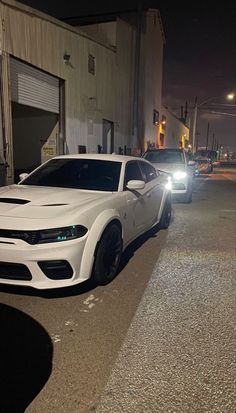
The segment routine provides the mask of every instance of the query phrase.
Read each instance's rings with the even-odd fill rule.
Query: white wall
[[[3,139],[2,118],[1,101],[1,94],[0,97],[0,186],[5,185],[5,173],[6,171],[4,166],[2,165],[5,163],[3,145]]]
[[[1,104],[2,106],[1,99],[1,93],[0,95],[0,163],[4,162],[3,161],[4,156],[3,149],[3,133],[2,116],[2,111],[1,107],[2,108]]]
[[[164,107],[162,107],[161,112],[161,117],[165,115],[166,121],[164,135],[165,135],[164,142],[164,147],[170,147],[177,148],[180,146],[180,142],[183,138],[183,136],[187,146],[187,144],[189,140],[189,128],[185,125],[173,114],[167,109]]]
[[[117,40],[116,39],[116,22],[104,22],[106,23],[101,23],[88,25],[84,26],[78,28],[81,33],[83,32],[85,33],[95,41],[98,42],[102,43],[104,45],[112,47],[116,47]]]
[[[69,152],[77,152],[79,144],[86,145],[88,151],[96,151],[98,144],[102,142],[102,118],[115,122],[115,97],[114,90],[116,66],[116,52],[111,48],[103,46],[81,35],[73,28],[37,11],[10,0],[0,4],[5,29],[3,47],[6,52],[53,75],[65,80],[66,144]],[[88,56],[89,52],[96,58],[96,75],[94,76],[88,72]],[[92,120],[94,124],[93,135],[88,135],[88,120]],[[63,57],[65,52],[71,56],[68,64],[64,62]],[[122,118],[120,122],[123,130],[125,129]],[[124,142],[116,142],[118,146]]]
[[[143,40],[143,53],[145,57],[145,68],[143,76],[144,76],[144,96],[143,105],[144,121],[143,130],[145,142],[149,141],[153,142],[157,142],[158,136],[158,127],[153,124],[153,111],[154,109],[161,113],[162,78],[163,56],[163,42],[164,42],[161,24],[159,18],[159,12],[156,10],[148,10],[146,18],[146,29],[145,36]]]
[[[5,52],[53,75],[65,81],[65,114],[66,150],[71,153],[78,152],[78,145],[86,145],[88,152],[97,152],[97,145],[102,143],[102,120],[106,119],[114,123],[115,139],[115,150],[118,151],[119,146],[131,146],[133,106],[134,66],[135,39],[136,33],[134,27],[120,20],[116,23],[88,28],[89,33],[85,34],[80,30],[76,29],[38,11],[11,0],[3,0],[0,4],[0,10],[4,23],[3,42],[2,47]],[[142,139],[156,140],[157,134],[157,129],[153,124],[153,109],[160,110],[162,75],[162,62],[163,40],[159,16],[157,10],[151,10],[147,12],[146,23],[146,31],[142,36],[142,43],[140,77],[140,122],[142,129]],[[88,54],[92,54],[96,61],[96,76],[88,72]],[[69,63],[65,63],[63,57],[66,52],[70,57]],[[100,36],[97,42],[91,39],[97,32]],[[101,44],[103,38],[105,45]]]
[[[116,97],[115,108],[116,113],[115,136],[116,143],[121,142],[121,146],[131,147],[131,137],[133,133],[132,129],[134,89],[134,62],[135,40],[136,33],[134,28],[124,21],[118,19],[117,24],[117,36],[116,63],[116,73],[114,87],[114,92]]]

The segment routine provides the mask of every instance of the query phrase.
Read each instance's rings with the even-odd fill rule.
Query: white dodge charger
[[[168,228],[171,215],[171,195],[166,178],[160,175],[150,163],[143,159],[116,155],[84,154],[58,156],[48,161],[23,178],[19,184],[0,188],[0,283],[29,286],[39,289],[45,289],[71,286],[91,278],[98,284],[106,284],[114,278],[117,272],[122,252],[130,242],[158,223],[161,228]]]

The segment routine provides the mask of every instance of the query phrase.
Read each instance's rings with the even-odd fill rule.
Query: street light
[[[227,99],[230,100],[234,100],[235,94],[236,93],[230,93],[227,95]]]
[[[212,96],[214,97],[210,97],[199,103],[198,104],[197,96],[195,99],[194,110],[193,114],[193,118],[192,137],[192,143],[193,153],[195,153],[196,149],[196,128],[197,122],[198,108],[202,106],[208,102],[213,100],[214,99],[218,97],[216,96]],[[234,93],[230,93],[225,97],[229,100],[233,100],[235,96],[235,94]]]

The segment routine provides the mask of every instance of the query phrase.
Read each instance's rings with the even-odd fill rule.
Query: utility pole
[[[207,129],[206,142],[206,150],[208,150],[208,146],[209,134],[209,129],[210,125],[208,121]]]
[[[214,150],[215,142],[215,135],[213,132],[212,143],[212,150]]]
[[[216,96],[212,96],[214,97],[210,97],[199,103],[197,98],[196,96],[195,101],[193,113],[193,117],[192,136],[192,141],[193,153],[195,152],[196,142],[196,130],[197,122],[198,108],[199,108],[205,105],[206,103],[211,101],[218,97]],[[229,113],[221,112],[215,111],[217,112],[211,111],[211,113],[218,113],[224,115],[232,116],[236,116],[234,113]],[[232,94],[228,94],[227,99],[229,100],[233,100],[235,97],[235,93],[230,93]],[[207,137],[207,143],[206,147],[208,148],[208,134]],[[209,135],[209,131],[208,129],[208,133]],[[235,106],[234,103],[233,106]]]
[[[184,118],[184,122],[186,125],[187,121],[188,109],[188,105],[186,100],[185,105]]]
[[[196,153],[198,150],[198,145],[199,137],[200,133],[198,132],[196,132],[196,136],[195,145]]]
[[[197,116],[198,109],[197,102],[197,95],[195,99],[195,100],[193,116],[193,120],[192,135],[192,145],[193,155],[196,151],[196,132]]]

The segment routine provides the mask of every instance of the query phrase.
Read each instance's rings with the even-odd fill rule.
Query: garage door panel
[[[34,107],[54,113],[59,113],[59,79],[56,78],[40,70],[26,64],[11,57],[10,63],[11,83],[11,100],[20,104]]]

